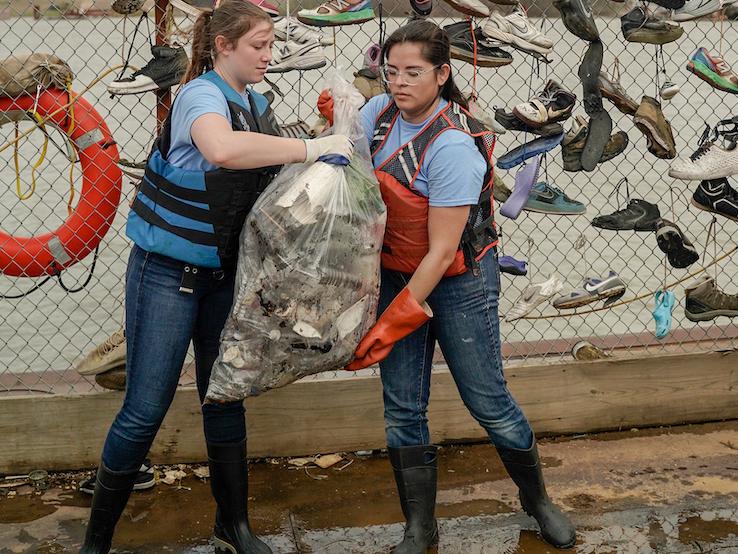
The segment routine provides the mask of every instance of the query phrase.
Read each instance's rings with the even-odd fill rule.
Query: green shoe
[[[298,20],[306,24],[320,27],[327,26],[335,26],[355,24],[361,23],[372,20],[375,16],[371,4],[371,0],[329,0],[314,9],[303,9],[298,12]]]
[[[537,183],[532,189],[530,193],[527,201],[523,209],[527,211],[556,215],[578,215],[586,213],[586,206],[581,202],[571,199],[561,190],[542,181]]]
[[[738,94],[738,78],[725,61],[718,56],[712,55],[703,47],[700,47],[691,57],[687,65],[687,70],[717,89],[729,93]]]

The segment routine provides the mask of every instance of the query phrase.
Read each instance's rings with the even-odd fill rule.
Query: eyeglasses
[[[387,83],[395,83],[401,76],[406,85],[411,86],[417,85],[423,75],[440,67],[440,64],[427,69],[422,70],[412,69],[404,71],[401,71],[391,66],[383,65],[380,68],[383,80]]]

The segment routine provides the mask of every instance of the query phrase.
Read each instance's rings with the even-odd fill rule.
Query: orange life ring
[[[75,209],[57,230],[33,237],[21,237],[10,235],[0,230],[0,273],[12,276],[38,277],[44,275],[53,275],[82,259],[96,248],[109,229],[115,216],[121,193],[122,174],[117,164],[119,157],[117,147],[107,126],[98,112],[83,98],[78,98],[74,104],[74,125],[70,138],[81,164],[83,181],[80,198]],[[36,111],[40,116],[56,125],[68,135],[72,120],[67,109],[60,109],[70,101],[70,95],[66,90],[48,89],[39,94],[37,104],[35,95],[16,98],[0,98],[0,112]]]

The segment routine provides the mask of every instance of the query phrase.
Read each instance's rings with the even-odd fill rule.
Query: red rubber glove
[[[333,125],[333,118],[334,102],[330,92],[328,89],[324,89],[321,93],[318,99],[317,105],[319,113],[325,117],[328,121],[330,125]]]
[[[356,350],[354,360],[344,369],[352,371],[362,369],[373,365],[386,358],[391,351],[395,343],[415,331],[432,317],[432,313],[429,307],[425,303],[425,308],[418,303],[406,287],[394,299],[359,344]]]

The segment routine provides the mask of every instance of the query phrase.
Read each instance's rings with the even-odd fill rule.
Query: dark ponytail
[[[382,46],[381,63],[385,63],[392,47],[400,43],[409,42],[420,44],[423,58],[434,66],[440,66],[444,64],[450,65],[450,41],[446,32],[432,22],[425,20],[416,20],[398,29],[390,35]],[[453,77],[453,70],[452,68],[448,78],[439,91],[439,95],[447,101],[456,103],[468,110],[468,101],[455,84]]]
[[[272,20],[268,14],[250,2],[241,0],[222,0],[212,12],[203,12],[198,16],[193,29],[192,58],[182,82],[187,83],[213,68],[216,56],[215,39],[218,35],[222,35],[234,46],[241,37],[260,22],[267,22],[272,26]]]

